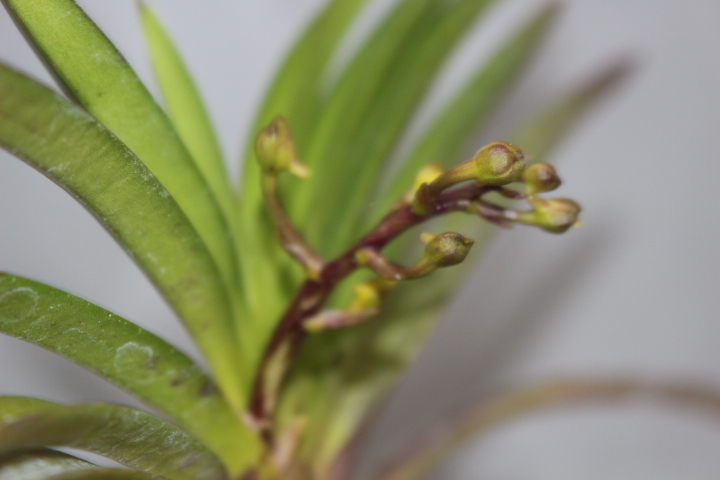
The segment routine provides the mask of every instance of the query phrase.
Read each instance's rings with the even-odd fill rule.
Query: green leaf
[[[16,276],[0,273],[0,332],[32,343],[62,356],[94,372],[142,399],[147,404],[161,411],[186,428],[222,458],[230,470],[237,471],[242,467],[241,460],[254,438],[215,388],[212,382],[191,359],[163,340],[138,326],[103,309],[57,289]]]
[[[448,167],[458,163],[467,143],[490,119],[493,109],[501,100],[520,75],[549,32],[558,14],[558,8],[550,5],[537,14],[523,27],[500,47],[486,64],[482,65],[460,91],[453,97],[421,136],[414,149],[402,163],[402,168],[395,176],[391,185],[383,195],[380,211],[386,211],[413,183],[414,178],[420,168],[431,162],[439,162]]]
[[[231,310],[217,269],[199,237],[169,194],[140,161],[120,142],[92,117],[46,88],[7,68],[0,66],[0,146],[24,160],[70,193],[88,209],[142,267],[184,322],[206,356],[228,400],[237,408],[242,405],[236,344],[234,340]]]
[[[56,77],[62,88],[133,151],[153,173],[175,199],[209,249],[227,283],[233,286],[236,261],[230,233],[220,210],[210,190],[169,120],[131,68],[107,38],[72,0],[3,0]]]
[[[234,199],[220,148],[210,119],[201,97],[189,72],[172,40],[154,12],[143,3],[140,8],[142,23],[153,65],[170,117],[177,131],[218,200],[228,221],[233,221],[235,208]]]
[[[90,469],[97,469],[95,465],[67,454],[47,449],[40,449],[22,453],[4,455],[0,457],[0,480],[43,480],[64,472],[77,472]]]
[[[88,404],[65,406],[26,397],[0,397],[0,454],[50,446],[76,448],[106,457],[132,468],[178,480],[224,480],[228,478],[223,465],[214,454],[183,430],[149,414],[128,407],[106,404]]]
[[[117,469],[104,468],[61,474],[49,477],[45,480],[162,480],[166,478],[161,476],[150,474],[149,473],[117,468]]]
[[[279,317],[290,293],[287,280],[288,272],[294,273],[297,267],[280,246],[274,228],[267,215],[260,187],[260,173],[254,153],[255,136],[276,114],[283,114],[290,121],[296,142],[301,146],[309,140],[308,130],[315,125],[323,103],[322,80],[333,53],[355,15],[368,0],[334,0],[322,11],[296,43],[284,61],[256,117],[253,129],[247,143],[239,214],[243,235],[238,237],[239,251],[253,253],[245,256],[241,266],[244,286],[247,294],[247,319],[239,327],[241,340],[246,351],[255,353],[250,355],[252,366],[258,362],[265,344]]]
[[[460,269],[454,267],[453,271],[439,272],[428,278],[399,289],[379,317],[368,324],[322,339],[309,338],[301,353],[300,366],[292,373],[291,385],[286,391],[286,404],[283,409],[308,411],[312,431],[307,432],[306,457],[331,458],[343,445],[397,377],[415,357],[436,319],[440,309],[461,278]],[[445,157],[454,162],[468,139],[477,132],[478,125],[489,116],[492,106],[510,86],[548,31],[557,11],[549,7],[538,14],[500,47],[488,63],[483,65],[460,92],[438,116],[411,155],[399,179],[382,198],[385,212],[411,184],[417,168],[430,161]],[[410,235],[397,240],[389,251],[415,261],[417,239]],[[440,33],[457,21],[457,17],[467,15],[467,10],[449,10],[447,24],[436,27]],[[480,224],[471,236],[479,247],[492,229]],[[389,98],[379,104],[386,107],[390,102]],[[480,6],[467,3],[464,8]],[[449,40],[444,32],[441,38]],[[362,374],[371,370],[373,375]],[[438,48],[431,45],[425,49]]]
[[[678,384],[651,384],[624,379],[578,379],[556,380],[528,386],[522,386],[489,398],[484,398],[467,411],[453,417],[434,422],[425,431],[406,442],[401,449],[396,449],[398,454],[367,478],[374,480],[411,480],[423,477],[463,446],[481,434],[486,434],[495,427],[543,410],[571,405],[601,402],[606,405],[609,401],[644,400],[659,401],[675,407],[679,406],[693,408],[699,413],[713,412],[717,414],[720,409],[720,396],[717,391]]]
[[[402,135],[452,50],[477,18],[493,4],[492,0],[463,0],[449,5],[440,3],[427,11],[417,21],[399,49],[391,67],[384,77],[352,137],[347,140],[344,151],[332,152],[344,161],[329,161],[318,172],[318,187],[314,192],[313,219],[317,220],[319,231],[313,234],[330,253],[338,254],[363,232],[363,224],[370,211],[378,208],[376,186],[379,172],[389,163]],[[327,202],[324,195],[331,190],[344,193],[340,201]],[[328,204],[324,209],[317,209],[321,204]]]
[[[436,2],[429,0],[404,0],[393,10],[375,30],[349,64],[328,99],[318,123],[310,134],[310,142],[307,148],[300,150],[300,158],[312,169],[312,176],[293,188],[289,185],[287,196],[288,209],[293,219],[304,228],[310,244],[324,252],[331,241],[325,237],[325,225],[332,204],[344,204],[351,192],[342,191],[335,182],[335,173],[348,161],[347,156],[357,144],[357,136],[376,96],[396,63],[405,56],[409,42],[419,23]],[[334,202],[318,201],[319,195],[332,191]],[[367,137],[363,141],[373,141]]]
[[[621,59],[602,71],[585,84],[556,100],[534,117],[511,136],[511,140],[529,154],[533,163],[546,161],[554,149],[582,119],[587,113],[592,108],[631,73],[633,65],[628,59]]]

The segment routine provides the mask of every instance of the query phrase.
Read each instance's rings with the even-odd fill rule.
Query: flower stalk
[[[278,116],[259,135],[256,148],[262,171],[262,187],[269,215],[275,224],[280,241],[286,250],[306,268],[307,278],[300,287],[269,341],[255,382],[250,404],[251,423],[270,448],[276,444],[272,421],[280,389],[299,347],[308,334],[349,327],[372,319],[379,313],[385,296],[401,281],[420,278],[430,274],[438,268],[456,265],[466,258],[473,241],[453,232],[447,232],[437,235],[426,233],[420,237],[426,244],[425,254],[414,266],[406,267],[393,262],[382,255],[382,249],[407,230],[438,216],[456,212],[477,214],[488,221],[505,226],[515,223],[535,225],[552,232],[561,233],[576,224],[580,208],[576,203],[566,199],[546,200],[536,195],[553,189],[561,184],[553,168],[542,163],[525,170],[526,160],[521,149],[506,142],[494,142],[480,149],[473,158],[445,172],[432,165],[420,170],[414,190],[404,195],[374,228],[336,259],[326,262],[308,244],[286,215],[278,198],[278,175],[284,170],[302,178],[309,173],[298,159],[287,122]],[[368,268],[378,275],[376,279],[356,286],[354,299],[346,309],[323,310],[323,306],[338,284],[359,268]],[[492,191],[510,199],[526,199],[532,208],[525,211],[517,211],[488,202],[483,197]],[[512,182],[525,182],[525,194],[505,186]]]

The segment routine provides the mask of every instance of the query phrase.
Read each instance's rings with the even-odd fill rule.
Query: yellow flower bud
[[[474,243],[474,241],[454,232],[445,232],[431,238],[425,233],[421,239],[427,243],[425,251],[424,259],[428,261],[437,267],[445,267],[455,265],[460,263],[465,259]]]
[[[260,165],[264,172],[269,173],[277,173],[283,171],[287,171],[300,178],[306,178],[309,174],[308,168],[298,161],[293,140],[288,123],[283,116],[276,116],[270,124],[260,132],[256,140],[256,148],[257,158]]]
[[[550,165],[546,163],[538,163],[527,168],[522,175],[522,180],[525,184],[525,191],[527,195],[535,195],[539,193],[547,192],[555,190],[561,185],[561,181],[554,168]]]
[[[547,231],[554,233],[562,233],[566,231],[571,227],[579,225],[578,217],[581,210],[580,206],[572,200],[563,198],[557,199],[542,199],[538,197],[534,197],[530,200],[535,210],[524,212],[519,212],[517,221],[527,224],[535,225]]]
[[[520,180],[522,174],[526,164],[526,160],[524,154],[520,148],[509,143],[505,142],[494,142],[483,147],[477,151],[472,160],[475,170],[477,180],[484,184],[496,186],[502,186]]]

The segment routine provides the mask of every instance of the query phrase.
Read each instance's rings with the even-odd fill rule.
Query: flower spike
[[[479,149],[473,157],[449,170],[428,184],[425,188],[421,185],[417,192],[412,204],[414,212],[421,215],[428,215],[434,206],[437,196],[445,190],[459,183],[467,181],[475,181],[482,185],[500,187],[520,180],[526,165],[526,157],[520,148],[507,142],[494,142]]]

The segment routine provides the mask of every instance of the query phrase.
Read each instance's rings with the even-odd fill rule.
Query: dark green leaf
[[[198,232],[216,261],[226,282],[233,284],[236,261],[230,234],[222,214],[209,188],[168,119],[131,68],[109,40],[72,0],[3,0],[65,90],[73,98],[111,131],[141,159],[172,195]]]
[[[50,446],[75,448],[104,456],[132,468],[178,480],[224,480],[228,478],[223,465],[213,453],[184,431],[154,416],[128,407],[106,404],[89,404],[64,406],[25,397],[0,397],[0,454]]]
[[[55,475],[65,472],[77,472],[97,468],[95,465],[67,454],[47,449],[39,449],[30,451],[0,456],[0,480],[44,480]]]
[[[44,87],[5,67],[0,67],[0,145],[22,159],[68,191],[90,211],[142,267],[183,320],[207,357],[224,392],[235,406],[242,405],[237,352],[230,308],[220,276],[203,243],[169,194],[132,152],[89,115]]]
[[[191,359],[163,340],[134,324],[86,301],[51,287],[19,277],[0,273],[0,332],[35,344],[60,355],[98,374],[135,395],[151,406],[167,414],[217,453],[233,472],[241,467],[241,460],[254,440],[245,426],[219,394],[212,382]]]

